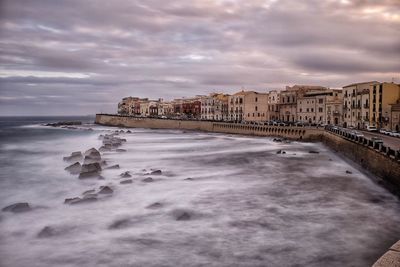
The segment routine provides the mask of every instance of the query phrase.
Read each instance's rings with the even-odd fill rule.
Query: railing
[[[358,136],[352,133],[350,133],[339,128],[332,126],[328,126],[324,129],[329,132],[339,136],[345,139],[361,145],[367,146],[367,147],[385,155],[386,156],[399,162],[400,160],[400,150],[393,149],[388,146],[386,146],[380,142],[376,142],[366,138],[363,136]]]

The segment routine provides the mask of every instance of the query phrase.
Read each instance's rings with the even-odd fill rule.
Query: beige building
[[[319,91],[328,89],[325,87],[320,86],[304,85],[295,85],[291,87],[286,85],[286,89],[280,92],[279,112],[280,116],[279,117],[281,121],[288,122],[295,122],[297,118],[297,98],[303,96],[307,92]]]
[[[172,103],[170,102],[160,102],[158,108],[158,114],[159,116],[172,117],[174,114],[174,107]]]
[[[393,104],[389,105],[391,106],[390,118],[389,116],[390,124],[390,130],[398,132],[400,132],[400,100],[396,102],[398,103]]]
[[[397,114],[396,110],[397,108],[396,104],[400,99],[400,85],[393,83],[376,83],[370,85],[369,94],[370,103],[369,108],[369,123],[379,128],[383,128],[389,130],[396,130],[393,128],[393,124],[390,119],[396,120],[395,118]]]
[[[204,97],[201,98],[201,119],[206,120],[211,120],[224,121],[228,120],[228,105],[229,95],[220,93],[213,93],[208,96]]]
[[[280,104],[279,106],[280,100],[280,94],[278,91],[274,90],[268,92],[268,107],[267,112],[268,116],[267,119],[268,121],[272,121],[279,120],[279,112]]]
[[[305,123],[324,124],[333,124],[337,125],[341,122],[340,115],[342,112],[342,95],[341,90],[325,89],[327,90],[315,91],[310,91],[303,94],[298,97],[297,102],[297,121]]]
[[[365,128],[370,122],[370,109],[369,94],[370,86],[372,86],[379,83],[376,81],[369,81],[371,82],[356,83],[348,85],[343,87],[343,127],[354,127],[360,129]]]
[[[232,121],[236,121],[240,122],[245,121],[256,121],[258,122],[263,121],[267,121],[268,115],[268,93],[261,93],[253,91],[245,91],[243,90],[229,97],[228,107],[229,109],[229,119]]]

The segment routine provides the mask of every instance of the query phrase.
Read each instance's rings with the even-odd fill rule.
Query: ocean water
[[[0,266],[241,266],[369,266],[400,238],[400,201],[377,184],[372,179],[319,143],[275,143],[269,138],[171,130],[131,129],[132,133],[120,133],[118,137],[128,139],[122,146],[127,152],[105,152],[101,155],[109,165],[119,164],[121,169],[102,170],[103,180],[94,179],[80,180],[63,169],[69,165],[61,159],[73,152],[101,146],[99,135],[112,133],[116,128],[92,125],[93,118],[0,118],[0,208],[18,202],[29,202],[33,210],[21,213],[0,212]],[[110,186],[115,192],[110,196],[103,197],[96,202],[77,205],[64,204],[64,199],[79,196],[85,191],[98,188],[104,185]],[[45,122],[65,120],[78,119],[89,123],[75,129],[64,129],[40,126]],[[133,184],[121,184],[119,174],[130,170]],[[44,237],[38,236],[44,227],[52,227],[52,234]],[[162,175],[147,175],[153,169],[162,169]],[[149,184],[141,180],[150,176],[155,180]],[[279,150],[284,150],[287,154],[275,154]],[[309,150],[316,150],[320,154],[310,154]]]

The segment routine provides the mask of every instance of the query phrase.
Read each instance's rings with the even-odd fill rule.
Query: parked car
[[[358,137],[364,137],[364,135],[360,132],[354,131],[353,134]]]
[[[381,129],[378,131],[382,134],[388,134],[388,131],[384,129]]]
[[[378,131],[376,127],[374,126],[368,126],[367,125],[366,130],[372,132],[377,132]]]
[[[400,137],[400,133],[396,132],[392,131],[394,132],[388,131],[388,135],[394,137]]]
[[[383,140],[381,138],[377,137],[372,137],[371,140],[372,141],[375,143],[379,143],[383,144]]]

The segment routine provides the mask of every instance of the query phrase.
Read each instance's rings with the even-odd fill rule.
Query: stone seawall
[[[97,114],[95,123],[102,125],[127,127],[138,128],[168,129],[198,130],[202,131],[224,133],[235,134],[254,135],[259,136],[284,137],[292,140],[315,141],[321,140],[321,136],[324,132],[323,128],[318,128],[289,127],[269,126],[247,125],[235,123],[214,122],[208,121],[171,120],[167,119],[138,118],[134,117],[101,114]]]
[[[243,124],[203,121],[170,120],[166,119],[138,118],[133,117],[103,114],[97,114],[95,122],[101,125],[140,128],[196,130],[221,133],[251,135],[259,136],[282,137],[293,140],[310,141],[321,141],[329,147],[347,157],[378,177],[382,178],[388,188],[393,192],[400,196],[400,166],[399,153],[397,150],[392,156],[392,150],[371,144],[366,143],[363,140],[348,138],[337,133],[327,131],[322,128],[315,128],[267,126],[249,125]]]

